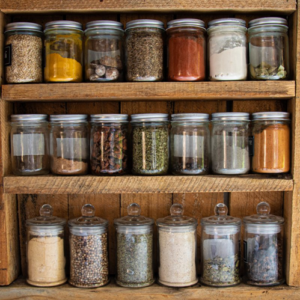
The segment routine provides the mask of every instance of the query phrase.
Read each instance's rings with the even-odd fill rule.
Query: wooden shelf
[[[2,90],[2,98],[7,101],[88,101],[104,101],[102,100],[117,101],[150,100],[186,100],[247,99],[287,99],[295,96],[295,81],[241,81],[239,82],[173,82],[115,83],[91,83],[27,84],[3,85]]]

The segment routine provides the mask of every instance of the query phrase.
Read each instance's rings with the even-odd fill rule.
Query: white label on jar
[[[278,55],[276,46],[271,47],[267,47],[265,46],[261,47],[255,46],[252,44],[250,44],[249,52],[250,56],[250,63],[255,67],[257,67],[263,62],[272,66],[277,66],[277,59]]]
[[[34,133],[30,134],[26,134],[20,133],[22,134],[14,134],[13,137],[13,155],[16,156],[37,155],[44,155],[45,153],[45,144],[44,135],[42,134],[38,134]]]
[[[56,153],[54,153],[52,147],[53,147],[53,143],[51,143],[51,154],[58,156],[56,157],[60,157],[68,159],[86,159],[88,155],[88,151],[87,138],[56,138],[56,149],[57,149]],[[55,145],[54,148],[55,150]]]
[[[184,157],[199,158],[203,158],[204,156],[204,138],[203,136],[195,135],[186,135],[182,134],[184,135],[174,135],[174,156],[177,157]]]
[[[228,239],[205,239],[203,243],[203,256],[204,260],[212,260],[216,258],[217,257],[223,258],[230,257],[235,255],[235,250],[234,245],[232,240]]]

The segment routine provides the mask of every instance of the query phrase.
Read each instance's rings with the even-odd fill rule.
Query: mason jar
[[[228,216],[228,209],[226,205],[222,203],[220,203],[215,206],[215,216],[202,218],[201,223],[201,275],[200,282],[206,285],[217,287],[227,287],[236,285],[240,283],[240,242],[241,220],[238,218]]]
[[[46,82],[82,82],[83,65],[82,46],[83,33],[81,24],[73,21],[62,20],[60,21],[53,21],[46,23],[44,32],[45,36],[45,57],[44,78]]]
[[[151,114],[137,114],[131,115],[132,135],[132,156],[133,154],[132,161],[133,166],[132,169],[133,173],[139,175],[162,175],[167,174],[169,165],[169,129],[168,114],[155,113]]]
[[[202,20],[194,19],[176,19],[167,23],[168,51],[167,55],[168,59],[167,63],[168,69],[168,79],[171,81],[200,81],[205,79],[206,53],[205,25]]]
[[[214,81],[239,80],[247,80],[247,59],[246,36],[247,29],[245,20],[231,18],[226,18],[222,19],[218,19],[208,22],[208,50],[209,72],[209,79]]]
[[[245,174],[249,172],[250,168],[249,146],[248,142],[249,136],[248,128],[249,124],[249,113],[225,112],[227,113],[216,113],[212,114],[212,132],[211,143],[212,171],[216,174],[232,175],[241,174]]]
[[[171,145],[171,170],[174,175],[193,175],[208,174],[210,162],[210,139],[209,118],[209,114],[198,114],[189,113],[185,114],[172,114]]]
[[[38,83],[42,82],[42,57],[43,43],[42,38],[43,34],[41,25],[35,23],[23,22],[14,22],[6,25],[5,32],[4,60],[5,74],[6,83]]]
[[[85,38],[85,77],[86,81],[99,82],[122,81],[123,77],[124,64],[123,57],[123,40],[124,32],[122,23],[114,21],[102,20],[104,21],[94,21],[86,23]]]
[[[65,175],[82,175],[87,174],[88,170],[89,152],[89,132],[88,128],[87,115],[73,115],[51,115],[50,118],[51,125],[50,142],[51,170],[52,174]]]
[[[162,21],[143,19],[130,21],[126,25],[126,60],[127,76],[126,74],[127,81],[162,81],[164,72],[163,62],[164,48],[164,25]]]
[[[274,17],[269,17],[267,18],[261,18],[253,20],[249,22],[249,53],[250,73],[251,79],[262,80],[272,80],[289,79],[289,44],[287,20],[282,18]]]
[[[253,121],[252,132],[253,143],[252,148],[253,148],[252,155],[252,171],[258,173],[284,173],[289,172],[290,168],[290,124],[289,113],[285,112],[259,112],[252,114]]]
[[[139,205],[135,203],[131,203],[127,208],[128,215],[114,220],[114,224],[116,229],[117,243],[117,275],[116,282],[119,286],[136,288],[149,286],[154,283],[153,266],[153,219],[148,218],[140,215],[141,213],[141,209]]]
[[[11,115],[11,131],[10,135],[11,149],[11,155],[12,171],[14,175],[41,175],[48,174],[50,165],[49,158],[49,132],[47,119],[47,115],[43,114],[22,114],[18,115]]]
[[[259,286],[272,286],[281,284],[285,282],[284,273],[284,218],[270,214],[270,205],[265,202],[260,202],[257,207],[257,214],[255,215],[244,217],[244,259],[246,267],[246,280],[248,284]]]

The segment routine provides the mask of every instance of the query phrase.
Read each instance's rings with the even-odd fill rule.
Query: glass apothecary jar
[[[7,24],[5,30],[4,64],[6,83],[38,83],[42,82],[42,55],[43,45],[42,38],[43,34],[41,25],[27,22],[16,22]]]
[[[148,218],[140,215],[141,209],[139,205],[134,203],[127,206],[128,216],[113,220],[116,229],[117,243],[117,275],[116,282],[119,286],[136,288],[149,286],[154,283],[153,268],[153,219]]]
[[[95,216],[95,208],[90,204],[85,204],[81,209],[82,216],[78,218],[70,220],[68,222],[70,233],[70,276],[69,283],[72,285],[77,287],[88,288],[98,287],[106,285],[109,281],[108,256],[108,239],[107,234],[108,221]]]
[[[244,20],[232,18],[227,18],[223,19],[219,19],[208,22],[208,50],[209,72],[209,79],[214,81],[235,80],[247,80],[247,65],[246,30],[246,23]]]
[[[196,270],[196,260],[197,238],[197,220],[191,217],[183,216],[183,206],[180,204],[172,204],[170,211],[171,215],[164,218],[158,219],[156,223],[158,227],[159,243],[159,282],[164,285],[172,287],[184,287],[196,284],[198,281]]]
[[[249,53],[250,73],[251,79],[262,80],[271,80],[288,79],[289,75],[289,44],[287,20],[282,18],[272,17],[262,18],[253,20],[249,22]]]
[[[126,25],[126,65],[127,71],[126,75],[127,81],[162,81],[164,73],[163,63],[164,37],[164,25],[162,21],[143,19],[130,21]]]
[[[89,132],[87,120],[87,115],[51,115],[50,118],[51,125],[50,142],[51,168],[52,173],[60,175],[82,175],[87,174],[88,170],[89,150]]]
[[[162,175],[167,174],[169,165],[169,129],[168,114],[152,113],[154,114],[137,114],[131,115],[132,135],[133,150],[132,151],[132,164],[133,162],[132,173],[139,175]]]
[[[50,165],[49,158],[49,132],[47,119],[47,115],[41,114],[23,114],[18,115],[11,115],[11,131],[10,135],[11,147],[11,155],[12,171],[14,175],[41,175],[48,174]]]
[[[81,24],[73,21],[62,20],[60,21],[54,21],[46,23],[44,32],[45,36],[45,57],[44,78],[46,82],[82,82],[83,65],[82,44],[83,33]]]
[[[257,207],[257,214],[252,216],[244,217],[244,259],[246,266],[246,279],[248,284],[260,286],[270,286],[282,284],[285,281],[284,276],[284,247],[283,243],[284,229],[284,218],[270,214],[270,208],[269,204],[265,202],[260,202]]]
[[[96,115],[91,115],[91,124],[90,147],[90,158],[92,175],[119,175],[126,174],[128,171],[128,115],[124,114],[100,114]]]
[[[211,145],[212,171],[216,174],[233,175],[240,174],[245,174],[249,172],[250,168],[249,146],[248,141],[249,143],[249,114],[247,113],[225,112],[227,113],[216,113],[212,114],[212,130]]]
[[[168,22],[167,26],[168,48],[168,79],[172,81],[199,81],[205,79],[205,72],[206,60],[205,56],[206,50],[205,29],[205,25],[202,20],[194,19],[176,19]]]
[[[53,211],[52,207],[47,203],[40,208],[40,216],[26,220],[27,236],[27,242],[26,246],[27,254],[27,282],[31,285],[41,287],[48,287],[60,285],[67,281],[65,270],[66,261],[64,253],[64,227],[66,223],[66,219],[59,218],[52,215]]]
[[[253,142],[252,171],[258,173],[284,173],[289,172],[290,168],[290,126],[289,113],[285,112],[260,112],[252,114],[253,121],[252,132]]]
[[[94,21],[87,23],[85,33],[85,77],[86,81],[98,82],[119,81],[123,80],[123,71],[124,67],[123,56],[123,37],[124,35],[123,26],[120,22],[103,20],[104,21]]]
[[[210,161],[210,139],[209,118],[209,114],[196,114],[189,113],[185,114],[173,114],[172,117],[171,142],[171,169],[173,174],[178,175],[193,175],[208,174]]]
[[[228,216],[228,209],[226,205],[222,203],[220,203],[215,206],[215,216],[208,217],[201,220],[202,229],[201,238],[201,283],[211,286],[220,287],[234,286],[240,283],[240,241],[241,219]]]

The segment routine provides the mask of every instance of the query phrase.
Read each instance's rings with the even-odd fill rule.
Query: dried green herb
[[[275,67],[268,64],[264,62],[261,63],[261,64],[256,67],[255,67],[252,65],[250,65],[250,70],[251,78],[254,79],[285,79],[287,74],[286,70],[285,70],[284,66],[280,65],[279,67]]]

